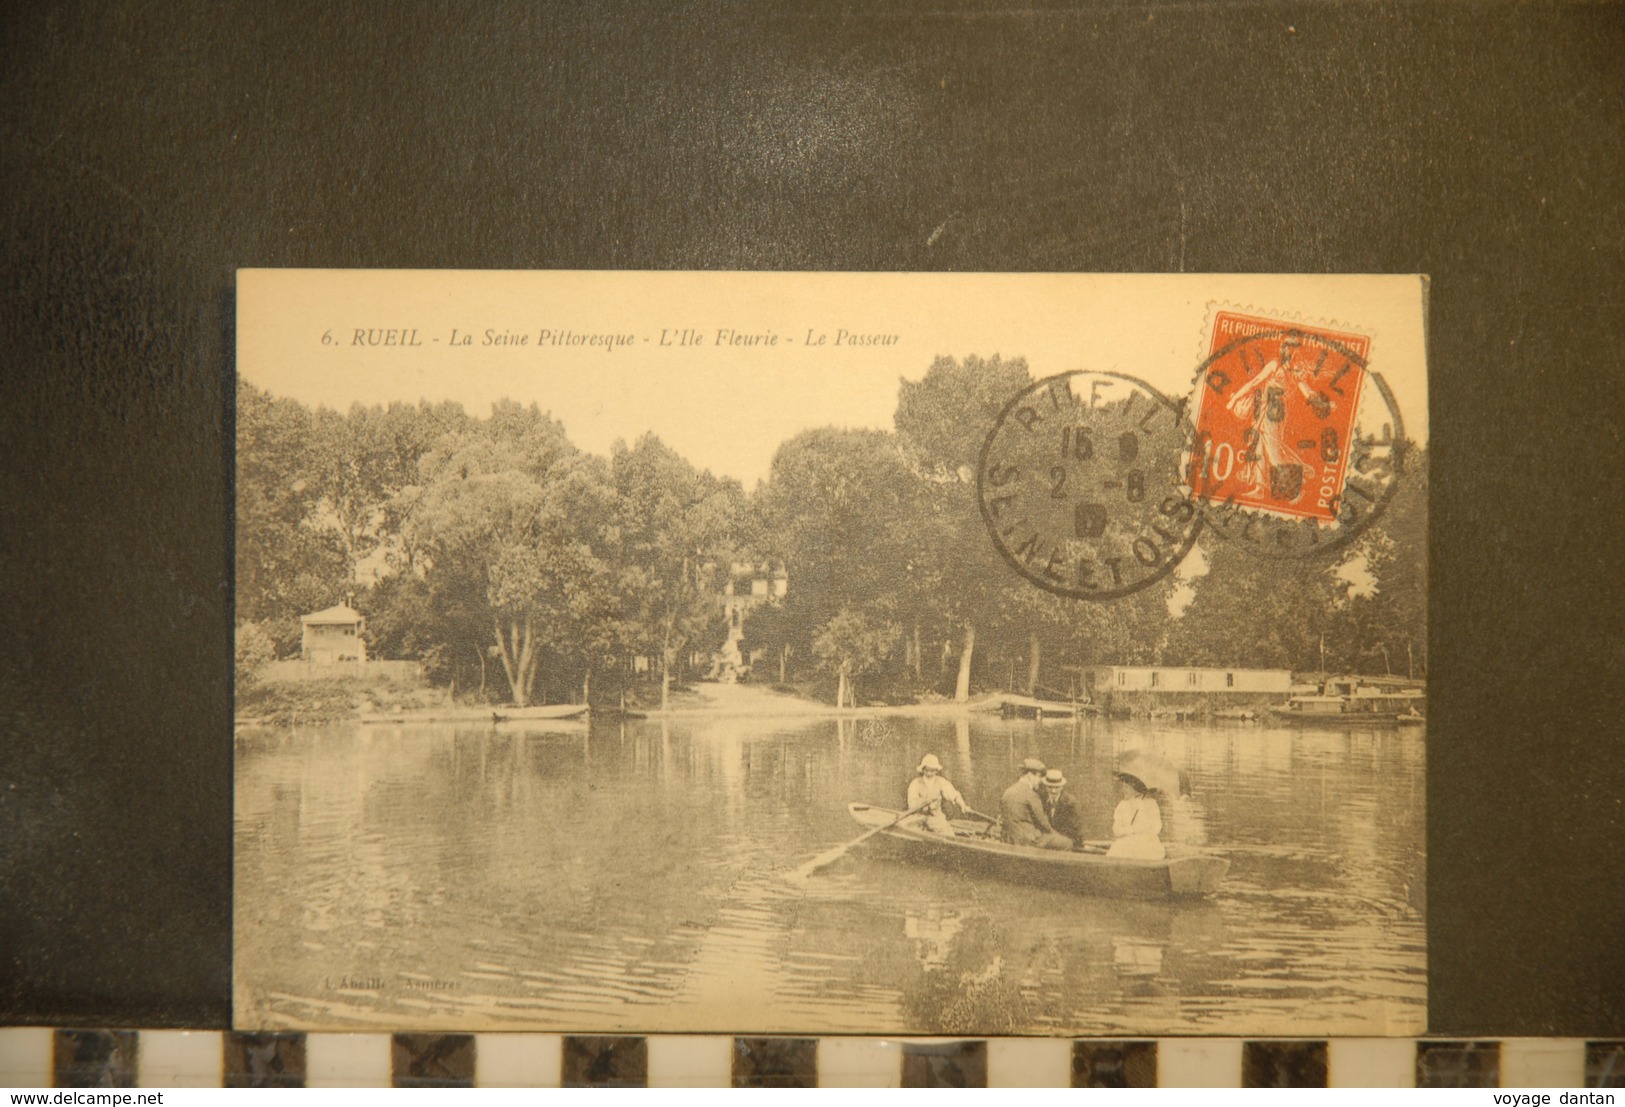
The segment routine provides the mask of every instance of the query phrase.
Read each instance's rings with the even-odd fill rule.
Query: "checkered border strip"
[[[0,1028],[0,1086],[17,1087],[826,1087],[1312,1087],[1625,1088],[1625,1040],[1533,1039],[1476,1040],[1406,1039],[1258,1040],[1199,1038],[1145,1039],[902,1039],[870,1037],[565,1036],[537,1034],[332,1034]]]

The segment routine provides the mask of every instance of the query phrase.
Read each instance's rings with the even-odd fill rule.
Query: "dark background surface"
[[[1431,1030],[1439,1035],[1625,1035],[1625,777],[1620,585],[1621,343],[1625,341],[1625,9],[1617,5],[1079,5],[1080,10],[818,6],[816,16],[721,2],[613,13],[564,4],[451,14],[444,7],[155,3],[21,6],[0,22],[0,145],[5,273],[0,422],[0,1023],[212,1027],[230,1021],[231,764],[229,579],[233,280],[237,266],[1407,272],[1431,274],[1432,620],[1429,749]]]

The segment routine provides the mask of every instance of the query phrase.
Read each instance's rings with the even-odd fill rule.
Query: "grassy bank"
[[[235,709],[238,719],[273,725],[314,724],[352,720],[369,713],[411,712],[441,708],[450,703],[446,690],[406,681],[374,677],[338,676],[330,678],[295,681],[249,680],[238,684]]]

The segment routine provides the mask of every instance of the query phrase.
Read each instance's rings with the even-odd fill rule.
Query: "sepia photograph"
[[[1427,1030],[1428,439],[1427,281],[1423,276],[271,270],[238,272],[235,420],[235,765],[233,1023],[240,1029],[979,1035],[1419,1036]]]

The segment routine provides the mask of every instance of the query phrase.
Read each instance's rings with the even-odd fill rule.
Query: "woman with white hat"
[[[1161,839],[1162,822],[1159,808],[1151,790],[1141,778],[1131,773],[1119,771],[1115,775],[1121,783],[1120,790],[1123,798],[1114,811],[1112,832],[1114,839],[1107,856],[1161,861],[1167,854]]]
[[[916,776],[910,783],[907,794],[906,811],[925,807],[921,814],[910,818],[903,824],[923,828],[937,834],[952,836],[955,832],[944,807],[950,803],[962,812],[967,806],[961,794],[943,774],[943,766],[935,754],[928,753],[922,759],[916,770]]]

